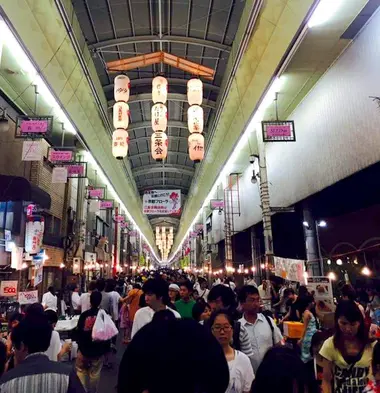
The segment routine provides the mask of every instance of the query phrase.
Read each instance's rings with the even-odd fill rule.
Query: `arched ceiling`
[[[204,98],[202,106],[204,110],[205,137],[207,142],[207,130],[214,115],[221,83],[225,72],[230,50],[237,30],[245,3],[245,0],[149,0],[145,1],[129,0],[72,0],[73,6],[81,28],[89,47],[93,54],[93,60],[108,103],[109,115],[112,115],[113,95],[113,80],[117,73],[107,73],[105,63],[161,50],[211,68],[215,71],[215,78],[211,81],[204,81]],[[131,80],[131,97],[129,102],[131,113],[129,130],[130,136],[129,159],[138,190],[142,193],[146,190],[157,188],[180,189],[185,196],[188,192],[195,172],[195,164],[188,158],[187,139],[189,133],[187,127],[187,113],[186,84],[191,75],[164,64],[135,69],[127,72]],[[152,159],[150,151],[150,138],[152,131],[150,123],[152,78],[162,71],[169,81],[168,110],[169,120],[168,125],[169,151],[166,163],[158,163]],[[163,221],[151,216],[153,226]]]

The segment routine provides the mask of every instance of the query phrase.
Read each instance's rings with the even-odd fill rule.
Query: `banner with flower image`
[[[151,190],[145,192],[143,198],[143,213],[150,215],[168,215],[177,214],[181,207],[181,190]]]

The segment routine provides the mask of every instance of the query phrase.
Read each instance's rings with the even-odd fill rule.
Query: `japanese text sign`
[[[152,190],[144,193],[143,200],[143,214],[160,215],[166,215],[175,214],[181,207],[181,190]]]

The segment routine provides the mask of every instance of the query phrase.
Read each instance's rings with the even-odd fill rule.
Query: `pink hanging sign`
[[[76,165],[71,165],[67,166],[68,174],[69,176],[76,175],[84,175],[85,170],[84,165],[80,164],[74,164]]]
[[[283,125],[267,125],[266,129],[266,133],[268,137],[290,137],[292,136],[292,132],[290,124],[285,124]]]
[[[50,161],[54,163],[55,162],[68,162],[73,160],[73,152],[71,151],[50,151],[49,158]]]
[[[22,120],[20,125],[21,133],[47,133],[48,129],[48,120]]]
[[[100,188],[101,189],[90,189],[89,192],[89,196],[92,198],[100,198],[100,199],[104,198],[104,189]]]
[[[100,209],[112,209],[113,207],[113,201],[101,201],[100,204]]]
[[[224,201],[222,200],[212,200],[211,199],[210,204],[211,209],[223,209],[224,207]]]

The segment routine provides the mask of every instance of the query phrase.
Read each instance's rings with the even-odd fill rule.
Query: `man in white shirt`
[[[94,280],[90,282],[88,286],[88,291],[87,293],[83,293],[80,298],[80,305],[81,313],[82,313],[90,309],[91,308],[90,299],[91,293],[96,290],[96,281]]]
[[[71,301],[73,309],[73,314],[79,315],[80,313],[80,302],[79,287],[76,285],[74,289],[71,297]]]
[[[209,292],[210,292],[208,288],[208,284],[206,279],[202,277],[198,277],[198,281],[194,284],[194,289],[197,290],[198,293],[200,298],[203,298],[204,301],[207,302]]]
[[[271,311],[271,291],[270,284],[269,280],[263,280],[261,285],[258,287],[259,295],[261,299],[264,311],[265,310]]]
[[[134,318],[131,336],[133,338],[136,333],[144,326],[151,322],[155,313],[155,312],[167,309],[171,311],[175,316],[177,318],[181,318],[180,314],[172,309],[166,306],[170,300],[168,294],[168,283],[161,279],[149,279],[144,283],[143,288],[146,304],[149,306],[141,308],[137,311]]]
[[[56,312],[57,312],[57,296],[56,296],[54,291],[54,287],[50,286],[48,289],[48,292],[45,293],[42,298],[42,305],[45,310],[48,309],[50,309]]]
[[[254,355],[251,359],[255,374],[267,350],[276,345],[281,345],[283,338],[279,329],[274,322],[272,318],[266,316],[260,313],[260,296],[257,288],[248,285],[241,288],[239,292],[239,299],[244,315],[239,321],[246,329],[250,338]]]

